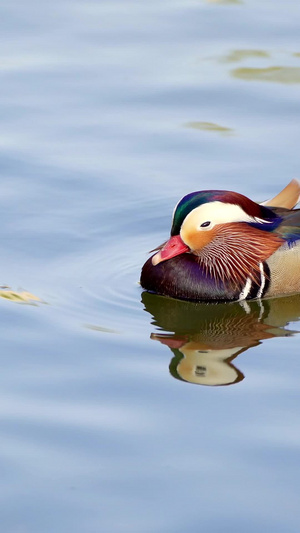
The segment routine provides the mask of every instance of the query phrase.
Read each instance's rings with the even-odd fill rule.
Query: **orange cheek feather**
[[[185,243],[190,247],[191,251],[196,252],[201,250],[207,245],[214,240],[217,232],[214,227],[212,230],[202,231],[186,230],[182,233],[182,237]]]

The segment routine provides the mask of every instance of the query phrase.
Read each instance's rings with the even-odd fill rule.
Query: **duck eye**
[[[209,221],[205,221],[207,222],[202,223],[200,227],[207,227],[212,223]]]

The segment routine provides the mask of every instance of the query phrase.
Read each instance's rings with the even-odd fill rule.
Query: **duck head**
[[[275,231],[281,220],[272,209],[256,203],[241,194],[229,191],[210,190],[190,193],[182,198],[174,208],[170,239],[165,243],[156,249],[157,253],[151,257],[154,268],[160,263],[171,259],[182,254],[192,254],[205,273],[216,280],[241,286],[248,277],[255,281],[261,275],[262,263],[282,245],[283,241]]]

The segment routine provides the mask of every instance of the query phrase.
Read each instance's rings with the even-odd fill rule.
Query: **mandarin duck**
[[[155,254],[147,260],[142,269],[140,282],[142,287],[148,291],[162,295],[184,300],[213,302],[252,299],[300,292],[300,209],[293,210],[300,198],[300,182],[293,180],[276,196],[260,205],[243,195],[232,191],[212,190],[194,192],[186,195],[176,205],[173,214],[170,240],[153,250]]]

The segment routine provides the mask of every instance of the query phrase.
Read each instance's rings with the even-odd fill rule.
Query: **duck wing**
[[[281,218],[281,223],[276,227],[275,233],[279,234],[282,238],[290,244],[294,244],[296,241],[300,240],[300,209],[292,210],[279,207],[280,208],[272,207],[272,211],[276,213],[277,216]]]

